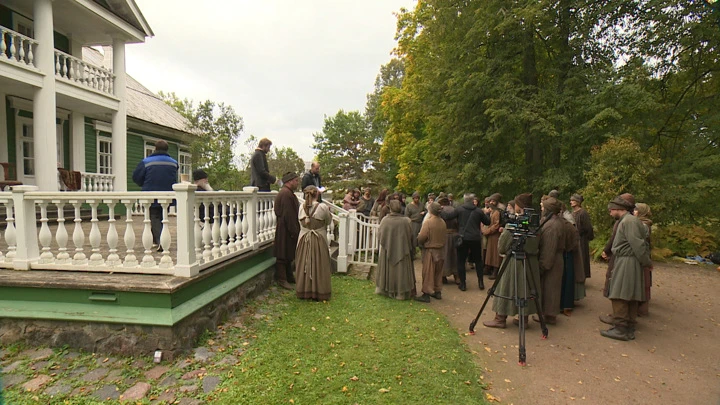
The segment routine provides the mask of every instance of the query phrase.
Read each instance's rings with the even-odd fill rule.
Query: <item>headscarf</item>
[[[527,208],[531,207],[532,203],[532,194],[528,193],[524,193],[516,196],[514,200],[516,206],[517,206],[521,208]]]
[[[650,207],[644,203],[636,203],[635,208],[638,212],[637,217],[644,223],[649,226],[651,226],[653,222],[650,218],[652,214]]]
[[[544,208],[547,213],[558,214],[561,212],[561,204],[558,200],[553,197],[549,197],[542,202]]]

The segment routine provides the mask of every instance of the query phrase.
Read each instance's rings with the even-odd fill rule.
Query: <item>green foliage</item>
[[[271,170],[279,176],[291,171],[296,173],[301,176],[304,174],[304,162],[294,150],[290,147],[281,147],[279,148],[272,148],[268,155],[268,165]]]
[[[700,256],[704,257],[710,253],[715,252],[718,246],[714,235],[699,226],[679,225],[671,225],[662,227],[654,226],[652,236],[653,247],[659,249],[670,251],[673,255],[681,257],[701,255]]]
[[[174,92],[168,93],[158,92],[164,101],[187,119],[190,125],[189,132],[194,135],[190,145],[193,168],[203,168],[208,174],[208,180],[215,190],[241,190],[243,186],[249,184],[249,177],[243,177],[234,162],[235,157],[233,152],[243,129],[243,120],[234,110],[232,106],[207,100],[200,103],[196,106],[193,101],[186,99],[181,100]]]
[[[595,228],[600,230],[599,234],[604,234],[603,230],[611,230],[614,220],[608,215],[607,203],[622,193],[630,193],[634,195],[636,202],[657,201],[660,191],[657,181],[657,169],[660,165],[660,160],[650,152],[643,150],[637,142],[629,139],[613,138],[600,147],[593,148],[589,169],[585,174],[587,185],[580,191],[585,198],[584,207],[588,210]],[[656,219],[658,211],[657,206],[653,204],[652,208]]]

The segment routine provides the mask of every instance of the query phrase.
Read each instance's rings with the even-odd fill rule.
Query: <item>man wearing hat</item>
[[[424,217],[426,214],[424,207],[420,202],[420,196],[417,191],[412,194],[412,202],[406,206],[405,211],[405,215],[410,218],[413,231],[413,245],[414,247],[418,246],[417,242],[417,238],[419,233],[420,232]]]
[[[299,179],[298,175],[293,172],[288,172],[283,175],[282,179],[283,185],[275,198],[274,205],[274,212],[277,218],[277,221],[274,244],[274,254],[276,258],[276,279],[280,287],[290,290],[294,289],[290,283],[294,281],[294,270],[291,265],[295,258],[296,247],[300,230],[300,226],[298,217],[299,211],[299,202],[294,193],[298,185]]]
[[[611,249],[614,259],[613,270],[608,292],[608,298],[612,301],[614,326],[608,330],[600,332],[602,336],[623,341],[635,339],[634,333],[639,302],[645,301],[645,288],[643,267],[651,266],[649,247],[646,242],[647,234],[647,229],[639,219],[628,212],[634,207],[626,200],[619,196],[608,204],[610,215],[618,221],[616,233]]]
[[[214,191],[214,190],[210,185],[208,181],[208,174],[202,169],[195,169],[192,174],[193,178],[193,182],[197,187],[197,192]],[[205,209],[206,208],[204,203],[200,203],[199,208],[199,216],[201,228],[204,227],[205,223],[206,214]],[[214,223],[214,202],[209,208],[208,213],[207,211],[208,223]]]
[[[422,224],[418,237],[418,244],[423,247],[422,260],[422,295],[415,298],[417,301],[426,302],[430,302],[430,297],[441,299],[442,280],[443,274],[444,250],[443,250],[446,240],[447,228],[444,220],[439,217],[442,208],[439,203],[434,202],[429,205],[429,216]]]
[[[563,220],[559,216],[561,209],[561,203],[553,197],[546,197],[541,203],[543,214],[542,228],[539,235],[539,255],[542,307],[547,324],[556,324],[561,307],[562,282],[564,261],[563,254],[565,250],[566,230]],[[539,321],[538,317],[533,317],[533,320]]]
[[[605,297],[608,297],[609,286],[613,268],[614,260],[611,249],[616,233],[619,222],[616,220],[613,226],[613,230],[610,237],[605,246],[601,255],[602,258],[608,261],[608,267],[606,273],[606,278],[603,293]],[[631,216],[635,206],[635,199],[633,195],[629,193],[620,194],[620,198],[624,200],[628,205]],[[611,315],[605,316],[601,315],[600,320],[605,323],[612,324],[613,320]]]
[[[589,242],[594,239],[594,233],[591,220],[588,212],[582,207],[583,197],[578,194],[573,194],[570,199],[570,204],[572,208],[572,215],[575,221],[575,224],[580,236],[580,243],[579,243],[585,277],[589,279],[591,275],[590,268],[590,257]]]
[[[484,274],[488,274],[490,280],[495,280],[500,264],[500,256],[498,250],[498,242],[500,235],[500,225],[501,213],[498,207],[501,197],[500,193],[494,193],[489,198],[489,210],[487,211],[491,222],[489,226],[482,226],[481,229],[486,241],[486,247],[484,257]]]

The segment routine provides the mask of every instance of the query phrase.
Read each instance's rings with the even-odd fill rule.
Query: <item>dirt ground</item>
[[[433,300],[430,305],[447,316],[452,326],[460,332],[486,372],[482,379],[489,385],[488,398],[504,404],[602,404],[720,404],[720,326],[719,303],[720,273],[715,266],[655,263],[650,316],[639,318],[635,341],[623,342],[602,337],[598,331],[609,327],[598,320],[598,314],[611,312],[610,302],[602,294],[606,264],[593,262],[591,278],[587,280],[587,296],[569,317],[559,315],[557,325],[549,325],[549,338],[542,341],[539,324],[531,320],[527,334],[527,367],[518,366],[518,328],[509,322],[507,329],[492,329],[482,326],[482,321],[491,319],[494,315],[490,301],[476,327],[474,336],[467,334],[469,324],[479,310],[488,290],[479,291],[474,270],[468,272],[468,290],[462,293],[453,283],[443,286],[443,300]],[[421,267],[418,259],[415,267],[420,291]],[[493,283],[485,277],[485,287]]]

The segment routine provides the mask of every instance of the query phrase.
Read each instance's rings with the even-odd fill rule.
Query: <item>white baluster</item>
[[[83,247],[85,239],[84,232],[82,228],[82,220],[80,212],[81,207],[82,203],[77,201],[70,201],[74,206],[75,217],[74,222],[73,241],[75,248],[75,252],[72,263],[75,265],[87,265],[87,260],[86,256],[83,251]]]
[[[194,209],[194,238],[195,254],[196,260],[200,261],[202,257],[202,237],[201,220],[199,216],[200,214],[200,202],[196,202]]]
[[[212,235],[213,245],[212,254],[215,259],[219,258],[221,254],[220,245],[220,234],[221,236],[220,227],[220,217],[219,210],[220,212],[220,207],[217,201],[213,201],[214,211],[214,220],[212,228]]]
[[[210,222],[210,211],[211,203],[206,201],[205,206],[205,216],[204,220],[205,224],[202,232],[202,236],[204,245],[204,249],[202,255],[203,259],[203,263],[208,263],[212,258],[212,225]]]
[[[40,201],[41,219],[40,217],[41,227],[39,232],[38,239],[42,247],[42,253],[40,254],[39,261],[40,264],[54,263],[54,257],[50,250],[51,250],[52,234],[48,225],[47,208],[48,202],[44,201]]]
[[[100,253],[101,235],[99,228],[97,214],[99,202],[92,200],[86,201],[90,204],[92,216],[91,219],[91,230],[89,236],[92,254],[91,253],[89,264],[95,266],[100,266],[104,265],[104,259]]]
[[[55,53],[55,75],[61,77],[61,56],[57,53]]]
[[[245,248],[250,246],[249,239],[247,235],[249,230],[248,203],[252,200],[247,200],[243,202],[242,221],[242,247]]]
[[[18,51],[19,58],[18,60],[23,64],[27,64],[25,57],[25,53],[24,46],[25,41],[23,38],[19,37],[19,47]]]
[[[28,51],[27,58],[28,64],[34,67],[34,54],[33,47],[35,46],[34,41],[29,41]]]
[[[257,238],[258,242],[262,242],[264,239],[264,231],[263,233],[264,225],[264,213],[265,201],[260,199],[258,203],[257,222]]]
[[[132,215],[133,213],[134,201],[126,200],[122,200],[122,202],[125,206],[126,210],[126,226],[124,238],[125,245],[127,250],[123,264],[123,267],[135,267],[139,264],[134,253],[135,237]]]
[[[221,217],[220,235],[221,241],[221,245],[220,249],[222,257],[228,254],[228,237],[229,233],[227,219],[228,215],[227,214],[228,205],[224,203],[226,202],[221,200],[219,205],[222,212]]]
[[[68,63],[71,63],[71,60],[67,57],[63,56],[63,59],[61,67],[62,73],[62,77],[67,79],[69,78],[68,71]]]
[[[273,226],[271,213],[272,209],[271,204],[273,203],[269,200],[267,200],[266,203],[267,208],[264,213],[265,217],[265,226],[264,233],[266,242],[268,240],[270,240],[273,236],[271,230]]]
[[[228,207],[228,222],[227,226],[228,236],[228,248],[231,252],[236,250],[235,239],[236,235],[235,216],[235,208],[234,210],[235,205],[232,199],[229,200],[227,205]]]
[[[70,257],[67,251],[68,234],[65,227],[64,208],[64,203],[58,200],[53,200],[52,203],[57,207],[57,225],[56,236],[55,238],[58,245],[58,253],[55,262],[58,264],[67,264],[71,262]]]
[[[242,249],[242,224],[241,220],[242,210],[242,200],[236,200],[235,221],[235,251]]]
[[[0,263],[4,262],[5,258],[2,250],[0,250]],[[1,203],[6,206],[5,207],[6,211],[7,211],[7,200],[3,200]],[[3,36],[2,30],[0,30],[0,41],[4,40],[3,39],[2,34]],[[0,56],[1,58],[1,54]]]
[[[170,202],[166,201],[161,203],[162,209],[162,229],[160,237],[160,245],[163,250],[159,265],[160,268],[172,268],[174,264],[170,255],[171,235],[169,227],[168,210]]]
[[[15,47],[16,41],[15,37],[16,36],[11,33],[9,37],[10,39],[9,50],[10,48],[10,58],[13,62],[17,62],[16,51],[16,45]]]
[[[145,249],[144,252],[144,256],[142,260],[141,266],[145,268],[150,267],[154,267],[156,264],[155,260],[152,255],[153,235],[152,237],[150,214],[149,208],[150,202],[146,201],[141,201],[142,206],[144,209],[144,229],[142,235],[142,243]]]
[[[16,231],[14,223],[14,205],[13,200],[9,200],[6,206],[6,222],[5,239],[8,246],[8,252],[5,258],[5,262],[12,264],[14,259],[16,255],[17,241]]]
[[[6,53],[7,47],[5,40],[5,32],[6,32],[1,26],[0,29],[0,57],[6,57]]]
[[[107,200],[103,201],[108,205],[109,212],[107,241],[109,248],[109,254],[106,263],[107,267],[119,267],[122,263],[117,253],[118,235],[115,224],[115,213],[114,213],[116,202],[111,200]]]

